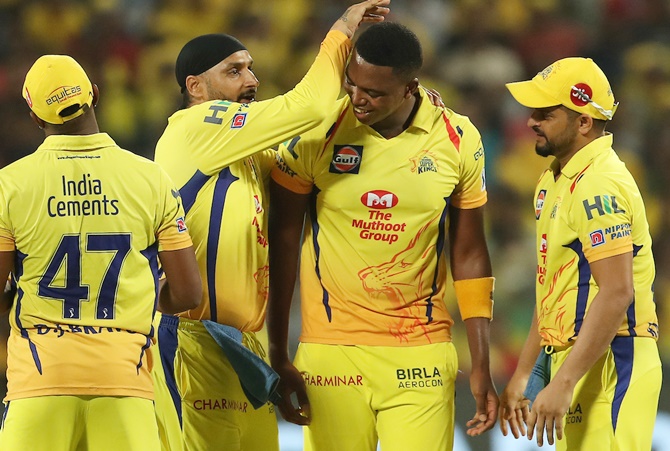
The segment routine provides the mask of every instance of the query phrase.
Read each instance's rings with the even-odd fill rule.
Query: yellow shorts
[[[662,378],[662,369],[656,342],[651,338],[616,337],[608,350],[578,383],[574,392],[572,404],[564,421],[564,439],[556,442],[556,451],[599,450],[651,450],[653,430],[655,423]],[[557,352],[552,355],[552,378],[568,356],[572,348]]]
[[[300,343],[294,363],[303,374],[313,418],[310,426],[304,428],[305,450],[332,451],[352,450],[361,451],[375,451],[379,442],[383,451],[432,450],[451,450],[453,446],[454,424],[454,390],[458,364],[456,350],[451,342],[409,347],[356,346],[328,345],[309,343]]]
[[[55,395],[13,400],[7,403],[5,415],[0,433],[0,451],[47,451],[93,450],[100,451],[156,451],[160,449],[158,432],[154,412],[153,402],[148,399],[132,397],[106,397]]]
[[[201,322],[167,315],[157,315],[158,345],[151,348],[154,359],[152,374],[155,390],[156,413],[162,449],[166,451],[221,449],[230,450],[263,450],[271,451],[279,449],[277,420],[274,407],[270,402],[255,411],[242,389],[238,377],[222,350],[207,331]],[[244,344],[258,355],[264,356],[264,352],[253,334],[245,334]]]

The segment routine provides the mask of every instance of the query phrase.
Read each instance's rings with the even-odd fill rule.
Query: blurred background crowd
[[[556,59],[569,56],[592,57],[608,76],[620,106],[608,129],[614,133],[616,150],[636,177],[645,198],[657,265],[656,294],[661,331],[660,344],[664,362],[670,361],[670,340],[664,331],[670,322],[670,235],[670,205],[666,198],[670,185],[666,180],[670,159],[670,0],[392,0],[390,20],[401,22],[417,33],[424,45],[425,61],[420,82],[439,91],[448,107],[471,118],[482,134],[487,158],[487,177],[490,200],[487,209],[488,238],[497,282],[495,318],[492,324],[492,367],[500,390],[509,379],[528,328],[533,307],[535,266],[533,190],[538,177],[549,161],[534,154],[534,136],[525,125],[530,112],[514,103],[503,83],[530,78]],[[174,76],[174,61],[184,43],[198,34],[217,32],[233,34],[246,45],[255,61],[254,69],[260,81],[259,100],[288,91],[306,72],[327,29],[353,0],[0,0],[0,167],[34,151],[44,137],[31,121],[20,92],[25,73],[36,58],[45,53],[67,53],[78,59],[102,93],[97,113],[101,129],[109,133],[121,146],[151,158],[155,144],[169,117],[179,106],[181,98]],[[466,372],[468,365],[466,339],[459,325],[456,340]],[[468,402],[467,380],[465,376],[459,403]],[[662,395],[662,410],[670,410],[669,397]],[[7,328],[5,314],[0,330],[6,336]],[[5,342],[0,339],[0,370]],[[458,409],[469,416],[475,410],[468,407]],[[457,314],[455,302],[449,301],[450,310]]]

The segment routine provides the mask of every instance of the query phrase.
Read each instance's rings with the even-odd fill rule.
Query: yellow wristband
[[[493,307],[494,277],[485,277],[483,278],[469,279],[459,280],[454,282],[454,288],[459,309],[463,320],[475,317],[482,317],[492,319]]]

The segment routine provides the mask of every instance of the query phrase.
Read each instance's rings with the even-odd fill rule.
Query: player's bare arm
[[[282,398],[278,406],[281,414],[285,420],[298,425],[308,425],[311,419],[305,385],[300,373],[291,362],[288,353],[288,339],[289,317],[294,288],[300,248],[300,238],[309,196],[291,192],[271,180],[270,187],[271,202],[269,212],[269,229],[270,291],[267,312],[267,324],[269,340],[269,354],[271,365],[280,376],[279,393]],[[294,406],[291,399],[295,395],[299,406]]]
[[[557,439],[563,439],[563,418],[570,406],[574,389],[577,383],[605,352],[615,336],[634,297],[633,282],[633,252],[629,252],[590,263],[590,268],[594,279],[599,288],[599,292],[593,300],[571,352],[561,367],[546,388],[539,393],[531,409],[528,421],[528,439],[531,441],[535,432],[538,446],[543,446],[543,431],[547,431],[547,442],[552,446],[554,442],[554,431]]]
[[[450,217],[449,230],[451,270],[454,281],[481,279],[490,278],[492,274],[491,265],[484,232],[483,207],[472,209],[459,209],[451,206],[449,212]],[[476,402],[476,412],[472,419],[467,422],[467,434],[471,436],[479,435],[492,428],[497,420],[498,406],[498,397],[491,376],[489,364],[489,318],[473,317],[465,320],[471,358],[471,373],[470,380],[471,390]]]
[[[0,254],[0,280],[4,280],[7,281],[10,273],[14,268],[15,251],[2,251]],[[15,290],[12,290],[10,286],[6,286],[0,299],[0,313],[4,313],[10,309],[13,301]],[[5,284],[9,285],[9,283]]]
[[[530,400],[525,397],[524,394],[532,369],[536,360],[537,355],[540,350],[540,337],[538,331],[536,310],[534,312],[529,332],[514,373],[501,395],[499,411],[500,427],[503,435],[507,436],[510,431],[517,440],[520,436],[525,436],[527,432],[526,427],[529,411]]]
[[[174,314],[192,309],[198,306],[202,298],[202,284],[194,251],[192,245],[187,248],[169,251],[163,251],[159,253],[159,258],[167,279],[166,283],[161,287],[159,299],[159,308],[163,313]]]

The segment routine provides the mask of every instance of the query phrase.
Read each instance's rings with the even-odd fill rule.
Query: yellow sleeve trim
[[[455,281],[454,286],[458,306],[463,320],[475,317],[482,317],[492,319],[493,307],[494,302],[493,297],[495,277],[485,277],[483,278],[467,279]]]

